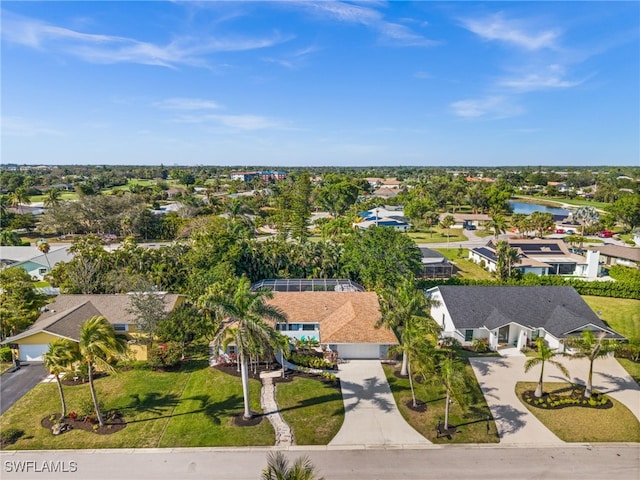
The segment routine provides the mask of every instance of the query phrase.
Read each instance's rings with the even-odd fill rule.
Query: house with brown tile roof
[[[3,340],[3,344],[17,345],[17,357],[22,361],[42,361],[42,354],[48,351],[50,343],[59,338],[67,339],[78,342],[81,324],[95,316],[103,316],[113,325],[116,332],[125,334],[135,341],[136,332],[135,317],[130,311],[131,295],[125,294],[108,295],[104,294],[95,294],[91,295],[60,295],[51,303],[46,306],[37,321],[23,332]],[[183,297],[175,294],[164,294],[165,311],[170,312],[183,301]],[[142,345],[136,345],[132,342],[131,346],[132,354],[136,359],[146,359],[146,348]]]
[[[299,339],[315,339],[322,345],[327,345],[332,351],[337,351],[340,358],[379,358],[386,355],[389,347],[398,344],[397,338],[391,330],[384,328],[375,328],[375,324],[380,318],[381,314],[377,295],[373,292],[347,291],[309,291],[289,292],[275,291],[272,298],[266,302],[277,307],[287,314],[288,323],[275,325],[276,329],[289,337]]]

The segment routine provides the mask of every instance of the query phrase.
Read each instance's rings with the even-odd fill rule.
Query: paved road
[[[7,372],[0,376],[0,414],[2,414],[18,400],[48,375],[42,363],[30,362],[32,363],[22,365],[21,368],[14,372]]]
[[[621,480],[637,480],[640,472],[640,450],[637,445],[601,444],[523,448],[465,445],[453,446],[426,446],[422,449],[398,449],[392,448],[339,450],[323,447],[315,449],[291,447],[283,453],[292,460],[306,454],[317,468],[319,474],[330,480],[364,480],[373,479],[396,480],[463,479],[490,480],[539,479],[570,480],[601,480],[606,477]],[[0,452],[1,467],[0,476],[4,480],[53,479],[76,478],[86,480],[152,480],[219,480],[257,480],[266,463],[266,456],[271,449],[262,448],[232,449],[182,449],[47,451]],[[58,468],[59,472],[52,474],[42,470]],[[23,472],[14,471],[21,465]]]
[[[340,364],[339,375],[345,409],[345,418],[341,428],[329,444],[330,446],[343,445],[426,445],[431,443],[408,424],[399,413],[381,364],[379,360],[351,360],[346,363]]]

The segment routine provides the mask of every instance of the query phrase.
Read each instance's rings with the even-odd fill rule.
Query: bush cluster
[[[0,348],[0,361],[3,362],[11,362],[12,360],[12,356],[11,349],[7,346],[3,346],[1,347]]]
[[[289,359],[290,362],[296,365],[304,367],[320,369],[330,369],[334,366],[327,360],[323,358],[312,355],[308,355],[295,353],[292,353]]]
[[[150,347],[148,354],[148,363],[154,368],[161,368],[172,367],[178,365],[182,359],[183,351],[182,344],[178,342],[169,341]]]
[[[593,408],[598,407],[605,407],[611,403],[609,399],[604,395],[597,393],[593,393],[590,399],[582,396],[582,392],[569,395],[561,395],[551,394],[538,398],[534,397],[532,392],[525,392],[522,397],[526,403],[539,408],[552,409],[574,406],[587,407]]]

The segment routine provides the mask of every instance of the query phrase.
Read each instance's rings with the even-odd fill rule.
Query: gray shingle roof
[[[623,338],[621,335],[607,327],[591,309],[573,287],[536,286],[441,286],[438,289],[456,327],[462,329],[486,328],[494,329],[511,322],[517,323],[532,328],[543,328],[557,338],[562,338],[587,326],[592,325],[607,332],[609,338]]]

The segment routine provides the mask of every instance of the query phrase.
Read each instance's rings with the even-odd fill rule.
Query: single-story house
[[[396,211],[383,208],[374,208],[368,211],[358,212],[362,220],[353,224],[354,227],[364,230],[372,226],[384,226],[393,228],[396,230],[404,232],[408,231],[412,226],[404,216],[402,210]]]
[[[23,269],[35,280],[41,280],[56,264],[61,262],[66,263],[73,259],[73,255],[70,251],[71,244],[59,244],[53,243],[49,245],[50,251],[46,254],[39,250],[37,246],[2,246],[0,262],[1,267],[19,267]]]
[[[517,251],[519,262],[513,267],[523,273],[532,273],[538,275],[559,275],[574,276],[594,279],[598,276],[599,264],[599,252],[588,251],[586,257],[570,252],[563,240],[559,239],[517,239],[511,238],[507,240],[510,247]],[[490,241],[486,246],[469,249],[469,259],[485,268],[490,272],[495,272],[497,268],[497,256],[494,242]]]
[[[439,220],[442,221],[446,217],[450,215],[452,216],[455,222],[452,226],[452,228],[463,228],[469,225],[473,225],[477,227],[491,220],[490,216],[486,214],[458,213],[451,214],[449,213],[444,213],[440,215]]]
[[[620,265],[635,268],[640,268],[640,248],[635,248],[609,244],[606,245],[593,247],[589,249],[599,252],[601,258],[606,266]]]
[[[14,336],[6,338],[2,343],[11,345],[20,361],[42,361],[42,354],[48,352],[49,344],[58,338],[65,338],[74,341],[79,341],[80,326],[87,320],[95,316],[104,316],[114,327],[116,333],[126,334],[130,339],[130,347],[134,357],[141,360],[146,359],[146,346],[135,344],[136,332],[135,317],[129,312],[131,295],[127,294],[88,294],[86,295],[60,295],[51,303],[44,307],[42,313],[35,323],[24,331]],[[163,294],[166,312],[170,312],[183,300],[182,296],[174,294]]]
[[[427,278],[448,279],[454,274],[454,265],[442,254],[429,248],[421,247],[420,249],[422,258],[421,259],[423,270],[422,277]]]
[[[427,294],[432,302],[431,316],[442,328],[442,336],[455,338],[465,346],[469,346],[477,339],[486,339],[491,350],[496,351],[502,348],[515,347],[519,349],[530,344],[538,337],[542,337],[551,348],[556,348],[559,352],[570,351],[563,342],[569,337],[581,335],[584,330],[604,333],[606,338],[624,340],[623,336],[608,327],[591,309],[573,287],[540,286],[439,286],[428,290]]]
[[[287,314],[288,323],[276,324],[275,328],[291,338],[300,339],[315,339],[322,345],[326,345],[330,350],[339,352],[337,357],[347,359],[378,359],[386,356],[389,347],[399,343],[392,330],[384,328],[375,328],[375,324],[381,317],[377,294],[373,292],[355,292],[313,291],[311,292],[274,292],[273,299],[268,300],[269,304],[280,308]]]

